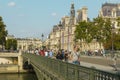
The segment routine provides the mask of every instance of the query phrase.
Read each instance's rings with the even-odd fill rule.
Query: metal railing
[[[92,68],[88,68],[83,66],[75,65],[70,63],[64,62],[63,61],[49,58],[36,55],[32,54],[28,54],[26,53],[21,55],[24,56],[22,57],[29,58],[31,63],[33,63],[33,64],[38,66],[39,68],[39,66],[43,68],[42,70],[45,70],[49,72],[54,75],[57,75],[57,78],[60,80],[120,80],[120,73],[112,73],[104,71],[99,70]]]

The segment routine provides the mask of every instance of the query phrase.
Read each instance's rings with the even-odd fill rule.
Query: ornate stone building
[[[76,28],[75,26],[78,22],[83,21],[88,21],[87,10],[88,10],[87,7],[82,7],[82,9],[77,10],[77,15],[75,15],[75,12],[74,5],[72,2],[70,10],[70,16],[66,16],[62,17],[62,18],[59,24],[55,25],[53,28],[53,29],[50,34],[48,39],[47,40],[48,43],[45,45],[48,46],[49,44],[49,48],[52,49],[62,49],[70,51],[74,49],[72,48],[76,45],[74,41],[74,32]],[[120,4],[106,3],[104,4],[103,4],[99,13],[99,17],[100,16],[106,19],[106,18],[110,18],[110,19],[112,22],[112,26],[117,30],[119,28],[118,24],[116,20],[119,16],[120,18]],[[79,47],[81,51],[88,50],[94,50],[103,49],[103,46],[100,46],[99,43],[96,42],[96,40],[93,40],[89,45],[83,41],[79,41],[77,44]]]
[[[99,13],[99,17],[100,16],[106,19],[106,18],[110,18],[111,21],[113,26],[115,29],[119,29],[120,27],[119,28],[117,21],[116,20],[119,16],[120,18],[120,3],[115,3],[117,4],[113,3],[107,3],[103,4]]]
[[[50,49],[56,49],[54,50],[62,49],[70,51],[74,49],[72,48],[76,45],[80,48],[81,51],[88,50],[104,49],[103,48],[103,46],[100,46],[99,43],[96,42],[96,40],[93,40],[89,45],[83,41],[80,41],[76,44],[75,44],[74,39],[74,32],[76,28],[76,26],[75,26],[78,22],[83,21],[88,21],[87,10],[88,10],[87,7],[82,7],[81,9],[77,10],[77,15],[75,12],[74,5],[72,2],[70,10],[70,16],[66,16],[62,17],[62,18],[59,24],[55,25],[53,28],[53,29],[50,34],[48,40],[47,38],[47,42],[46,46],[49,46]],[[117,19],[119,15],[120,17],[120,4],[106,3],[102,5],[99,15],[100,16],[106,19],[106,18],[110,18],[113,24],[112,24],[116,29],[120,27],[117,26],[116,18]]]
[[[75,24],[76,25],[79,21],[86,21],[88,20],[87,13],[87,7],[83,7],[83,8],[78,10],[77,12],[77,16],[76,16],[74,7],[74,3],[71,4],[70,12],[70,16],[66,16],[62,17],[62,18],[59,24],[58,24],[54,26],[52,31],[51,32],[49,36],[49,42],[50,43],[45,45],[47,46],[49,45],[51,50],[52,49],[56,49],[54,50],[62,49],[70,51],[73,50],[74,44],[75,46],[74,39],[74,32],[76,28]]]

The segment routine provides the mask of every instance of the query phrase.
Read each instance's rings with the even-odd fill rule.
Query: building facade
[[[77,15],[75,12],[74,3],[71,4],[70,12],[70,16],[66,16],[62,17],[62,18],[59,24],[58,24],[54,26],[52,31],[51,32],[49,36],[49,39],[47,39],[47,42],[50,43],[45,45],[49,45],[50,49],[56,49],[54,50],[62,49],[70,51],[74,50],[73,49],[73,47],[77,45],[80,49],[82,51],[91,49],[95,49],[100,47],[98,43],[94,41],[91,43],[90,42],[90,46],[86,45],[88,44],[83,41],[81,41],[76,44],[74,41],[74,32],[76,28],[76,24],[81,21],[88,21],[87,11],[88,11],[87,7],[82,7],[82,9],[77,10]]]
[[[119,29],[120,27],[119,28],[117,21],[116,20],[119,16],[120,18],[120,3],[115,3],[117,4],[113,3],[107,3],[103,4],[99,13],[99,16],[105,18],[105,19],[108,18],[111,20],[112,24],[112,25],[115,29]]]
[[[41,48],[42,44],[42,41],[40,39],[34,38],[17,38],[17,49],[19,50],[20,49],[25,51],[28,50],[35,50],[37,48]]]
[[[72,51],[74,46],[77,45],[80,49],[82,51],[89,50],[93,50],[91,51],[96,50],[103,49],[103,45],[102,47],[96,40],[94,40],[90,43],[89,44],[83,41],[78,41],[80,42],[75,43],[74,38],[74,32],[76,28],[76,26],[75,26],[78,22],[83,21],[89,21],[87,13],[88,12],[88,8],[86,7],[82,7],[82,8],[77,10],[77,13],[75,13],[74,3],[71,4],[70,12],[70,16],[66,16],[62,17],[62,18],[59,24],[55,25],[49,36],[49,39],[47,39],[48,44],[45,45],[49,45],[49,48],[52,49],[59,50],[57,49],[62,49],[70,51]],[[99,16],[105,18],[103,19],[109,18],[111,20],[112,24],[113,28],[114,26],[116,30],[117,29],[119,28],[118,24],[116,20],[120,15],[120,4],[106,3],[104,4],[103,4],[100,10],[99,15]]]
[[[28,50],[33,50],[37,48],[41,48],[42,46],[42,41],[40,39],[36,38],[15,38],[14,35],[9,35],[6,37],[6,41],[8,39],[16,39],[17,41],[17,50],[25,50],[23,51]]]

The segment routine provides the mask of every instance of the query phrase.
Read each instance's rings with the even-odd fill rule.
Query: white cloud
[[[51,15],[53,16],[57,16],[57,13],[52,13]]]
[[[9,2],[8,5],[10,7],[12,7],[16,6],[16,3],[14,2]]]

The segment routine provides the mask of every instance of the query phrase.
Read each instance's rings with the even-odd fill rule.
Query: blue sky
[[[100,9],[103,3],[108,2],[120,3],[120,0],[0,0],[0,16],[2,16],[3,20],[7,27],[5,28],[7,29],[9,34],[12,35],[13,35],[18,38],[24,38],[28,37],[41,38],[41,36],[42,32],[45,36],[44,38],[48,37],[47,36],[51,31],[54,25],[58,24],[62,17],[66,15],[69,15],[70,6],[72,2],[74,2],[76,11],[84,6],[88,7],[88,17],[91,19],[96,17],[97,16]]]

